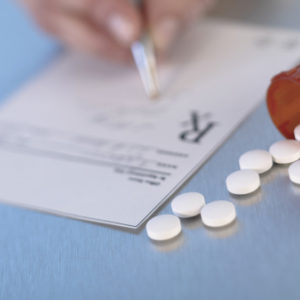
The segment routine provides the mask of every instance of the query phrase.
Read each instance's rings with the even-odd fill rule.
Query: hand
[[[59,39],[66,45],[83,51],[113,59],[122,60],[127,60],[131,57],[129,48],[132,42],[138,39],[146,22],[152,33],[156,49],[161,53],[165,52],[185,25],[195,19],[201,14],[211,7],[213,0],[147,0],[143,1],[143,13],[129,0],[20,0],[28,9],[32,14],[39,25],[45,30]]]

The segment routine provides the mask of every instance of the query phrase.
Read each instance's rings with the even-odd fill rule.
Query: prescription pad
[[[294,32],[253,27],[206,19],[181,38],[168,61],[159,67],[162,96],[154,101],[147,99],[135,67],[109,63],[74,52],[65,51],[44,71],[5,101],[0,110],[0,198],[2,202],[78,219],[128,228],[137,228],[181,187],[184,182],[201,166],[241,123],[250,112],[262,101],[271,76],[296,64],[299,58],[300,34]]]

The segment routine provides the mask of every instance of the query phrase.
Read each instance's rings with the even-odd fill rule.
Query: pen
[[[153,99],[158,97],[160,93],[159,88],[157,74],[156,60],[154,48],[150,33],[146,28],[139,40],[135,41],[131,46],[131,52],[143,84],[146,93],[149,98]],[[140,9],[142,5],[141,1],[135,1],[136,4]]]

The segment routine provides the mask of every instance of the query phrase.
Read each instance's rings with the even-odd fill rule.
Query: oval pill
[[[297,161],[295,162],[289,166],[288,172],[290,180],[294,183],[299,184],[300,184],[300,161]]]
[[[296,128],[294,130],[294,135],[296,140],[299,141],[300,141],[300,125],[296,126]]]
[[[251,170],[255,171],[260,174],[266,172],[272,168],[273,164],[273,160],[271,155],[268,151],[262,150],[252,150],[247,152],[240,156],[239,161],[239,165],[241,170]]]
[[[199,193],[195,192],[188,192],[190,193],[186,193],[176,196],[171,203],[171,206],[173,213],[179,217],[184,218],[188,218],[196,216],[200,214],[201,209],[205,204],[205,199],[203,195]]]
[[[276,163],[281,164],[286,164],[291,163],[299,159],[300,157],[300,144],[298,141],[292,140],[281,140],[271,145],[269,151],[273,158]]]
[[[236,211],[235,207],[231,202],[223,200],[219,200],[207,204],[202,208],[201,213],[202,222],[207,226],[210,227],[220,227],[228,225],[233,222],[236,218]]]
[[[231,173],[226,179],[226,185],[227,189],[231,194],[240,195],[245,195],[253,192],[259,188],[260,186],[260,180],[259,176],[257,172],[252,170],[241,170]]]
[[[170,239],[178,235],[181,231],[181,225],[180,221],[178,217],[173,215],[166,214],[164,215],[160,215],[153,218],[148,221],[146,227],[146,231],[148,236],[153,240],[161,241]]]

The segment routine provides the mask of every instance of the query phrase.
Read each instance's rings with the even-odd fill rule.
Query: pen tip
[[[154,90],[156,91],[153,91],[149,93],[149,98],[154,100],[159,98],[160,94],[159,90]]]

